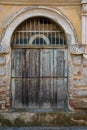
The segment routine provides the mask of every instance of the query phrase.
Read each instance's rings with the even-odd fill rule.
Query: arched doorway
[[[11,53],[12,59],[11,58],[12,68],[11,80],[12,92],[12,98],[13,96],[12,103],[12,107],[14,108],[43,109],[65,109],[67,106],[67,77],[68,79],[67,70],[67,60],[68,62],[67,53],[67,44],[66,37],[64,31],[61,26],[55,23],[55,22],[48,18],[44,17],[33,17],[35,18],[30,18],[21,23],[16,29],[13,34],[11,43],[12,49],[12,55]]]

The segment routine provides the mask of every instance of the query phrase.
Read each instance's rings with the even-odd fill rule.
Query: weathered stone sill
[[[13,112],[11,113],[1,113],[0,116],[0,124],[1,128],[3,126],[11,126],[9,127],[14,126],[15,128],[15,126],[19,127],[20,126],[83,126],[85,125],[86,127],[87,123],[87,113],[85,112],[72,113],[68,112],[64,112],[48,113],[37,113],[21,112]]]

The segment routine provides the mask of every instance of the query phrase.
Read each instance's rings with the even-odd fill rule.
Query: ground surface
[[[10,127],[4,128],[6,127],[0,127],[0,130],[87,130],[87,127],[83,126],[84,127]]]

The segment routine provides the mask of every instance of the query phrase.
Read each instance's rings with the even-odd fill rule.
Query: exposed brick
[[[75,99],[69,99],[69,103],[72,108],[77,109],[78,108],[78,104],[73,100]]]
[[[83,87],[87,87],[87,78],[81,78],[73,80],[73,82],[74,86]]]
[[[83,100],[78,103],[78,108],[82,108],[87,109],[87,100]]]
[[[5,91],[6,91],[6,87],[0,87],[0,92]]]
[[[0,79],[0,87],[5,86],[6,86],[6,79],[2,78],[4,79]]]
[[[1,93],[0,91],[0,100],[4,99],[6,95],[6,91],[2,91]]]
[[[5,110],[5,104],[2,104],[1,107],[2,110]]]
[[[72,57],[73,63],[75,65],[81,65],[81,56],[76,56],[76,55]]]
[[[79,97],[87,97],[87,89],[83,89],[79,90],[73,90],[75,96],[76,95]]]
[[[74,75],[81,76],[81,71],[82,73],[81,67],[76,66],[74,67],[73,68],[73,73]]]

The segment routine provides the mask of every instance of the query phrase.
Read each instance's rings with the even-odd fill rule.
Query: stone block
[[[74,86],[83,87],[87,87],[87,78],[81,78],[73,80]]]
[[[6,86],[6,79],[2,78],[4,79],[0,79],[0,87],[5,86]]]
[[[78,89],[80,90],[73,90],[74,94],[78,96],[76,97],[79,97],[83,98],[87,97],[87,89],[80,89],[82,90]]]
[[[87,68],[85,68],[87,67],[83,68],[83,74],[86,78],[87,76]]]
[[[6,57],[4,56],[0,56],[0,65],[6,64]]]
[[[5,108],[5,104],[2,104],[1,107],[2,110],[6,109]]]
[[[0,92],[5,91],[6,91],[6,87],[0,87]]]
[[[87,100],[81,100],[83,101],[79,101],[78,105],[78,109],[79,108],[87,109]]]
[[[6,74],[6,68],[4,67],[0,67],[0,76],[5,76]]]
[[[77,66],[76,66],[74,67],[73,68],[73,75],[80,76],[81,76],[81,71],[82,73],[81,67]]]
[[[87,68],[87,59],[83,58],[83,66],[86,66]]]
[[[74,56],[72,58],[74,66],[75,65],[81,65],[81,56]]]
[[[6,96],[6,91],[2,91],[1,93],[0,91],[0,100],[3,100]]]

